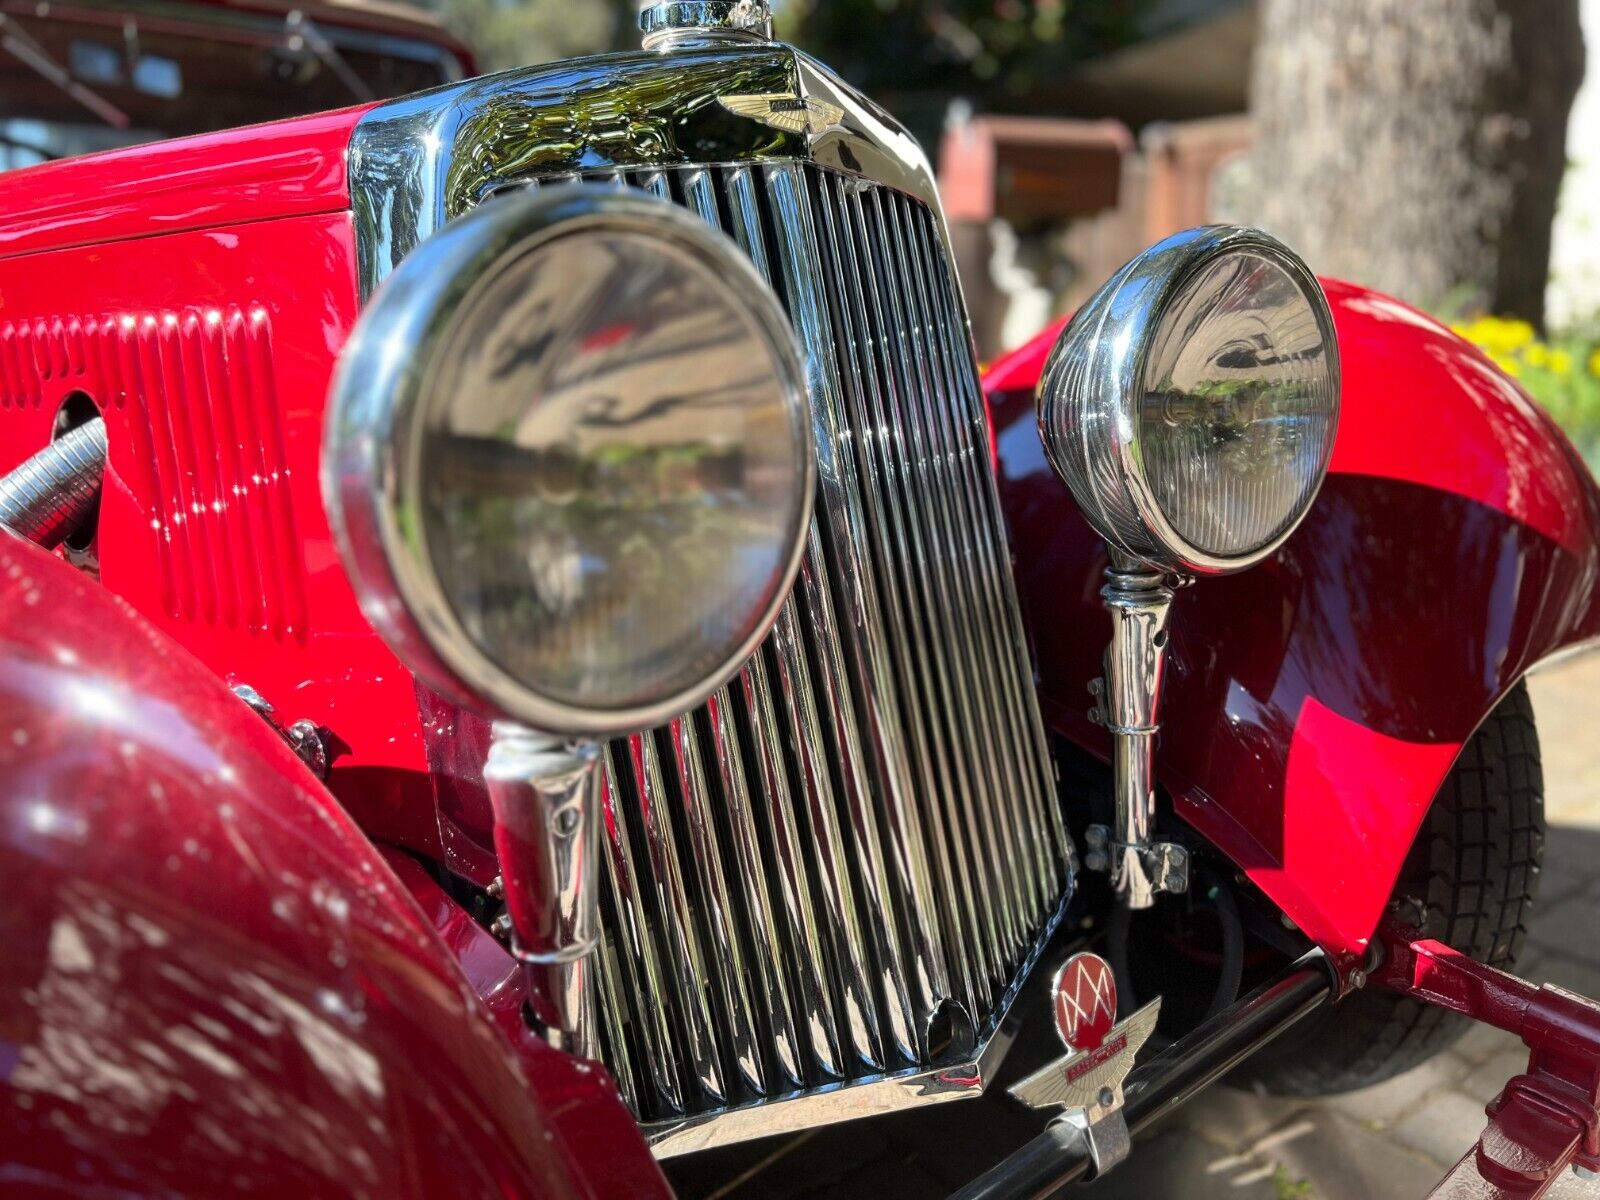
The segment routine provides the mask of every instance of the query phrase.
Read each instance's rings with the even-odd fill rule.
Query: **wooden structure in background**
[[[993,277],[994,221],[1004,221],[1023,238],[1042,234],[1050,238],[1056,277],[1050,288],[1055,309],[1063,312],[1082,300],[1139,249],[1171,233],[1228,215],[1219,211],[1218,179],[1222,171],[1249,151],[1252,124],[1246,115],[1147,125],[1138,141],[1120,121],[981,116],[952,124],[945,132],[939,153],[939,182],[981,354],[988,358],[1003,350],[1001,328],[1011,299]]]

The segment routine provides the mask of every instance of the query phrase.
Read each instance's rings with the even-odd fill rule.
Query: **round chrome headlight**
[[[769,627],[796,571],[813,498],[815,464],[802,358],[779,302],[731,241],[667,202],[636,193],[574,185],[493,199],[418,245],[374,295],[342,355],[331,392],[323,468],[323,492],[344,556],[368,615],[408,665],[431,685],[469,705],[550,733],[597,736],[646,728],[696,705],[743,661]]]
[[[1337,342],[1328,305],[1315,278],[1298,256],[1259,230],[1212,225],[1174,235],[1131,260],[1077,312],[1049,355],[1039,388],[1039,420],[1046,451],[1085,515],[1108,542],[1134,557],[1167,570],[1216,575],[1250,566],[1282,544],[1308,510],[1327,471],[1337,426],[1340,387]]]

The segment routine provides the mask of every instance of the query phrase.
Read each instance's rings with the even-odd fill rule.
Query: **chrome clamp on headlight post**
[[[508,722],[496,722],[483,774],[495,816],[494,839],[514,934],[513,950],[529,978],[528,1012],[556,1048],[583,1058],[596,1058],[594,1000],[588,977],[588,960],[597,945],[596,862],[600,852],[598,824],[602,805],[599,746],[591,742],[570,743]]]
[[[366,614],[407,666],[431,688],[493,719],[494,736],[485,769],[514,951],[527,973],[530,1017],[554,1045],[589,1058],[596,1050],[589,966],[597,943],[604,739],[648,729],[695,707],[735,672],[770,628],[797,572],[815,489],[815,459],[802,353],[778,301],[731,240],[666,202],[643,194],[576,185],[496,198],[448,225],[412,251],[374,295],[342,354],[331,393],[321,482],[332,526]]]
[[[1151,907],[1158,892],[1182,893],[1188,886],[1187,852],[1181,845],[1153,840],[1155,809],[1155,741],[1159,728],[1159,706],[1165,661],[1166,625],[1173,597],[1162,573],[1115,552],[1101,596],[1112,617],[1112,636],[1106,659],[1102,717],[1114,741],[1115,829],[1094,825],[1087,830],[1088,850],[1084,860],[1089,869],[1109,872],[1115,892],[1131,908]]]
[[[1340,388],[1337,341],[1327,301],[1310,269],[1286,247],[1259,230],[1210,225],[1174,235],[1132,259],[1080,308],[1053,348],[1038,387],[1039,426],[1047,454],[1089,522],[1106,541],[1110,563],[1102,596],[1114,621],[1099,714],[1114,737],[1115,819],[1113,828],[1091,827],[1086,865],[1109,872],[1119,901],[1132,909],[1149,907],[1160,892],[1186,891],[1190,872],[1183,847],[1155,840],[1155,747],[1173,593],[1167,581],[1231,573],[1253,566],[1279,547],[1308,511],[1327,472],[1337,427]]]

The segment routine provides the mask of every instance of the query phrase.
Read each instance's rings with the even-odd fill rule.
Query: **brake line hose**
[[[107,441],[104,420],[98,417],[66,433],[0,479],[0,523],[24,538],[50,549],[56,546],[92,513],[99,498],[107,455]]]
[[[1210,896],[1217,914],[1221,933],[1222,953],[1218,979],[1211,1003],[1202,1020],[1209,1019],[1226,1010],[1236,999],[1242,984],[1244,959],[1244,930],[1236,899],[1225,880],[1217,879]],[[1127,1012],[1136,1010],[1143,1001],[1134,990],[1130,967],[1129,940],[1133,911],[1118,904],[1114,909],[1107,925],[1107,957],[1117,984],[1119,996],[1126,997]],[[1151,1044],[1159,1047],[1172,1041],[1158,1033],[1151,1038]]]

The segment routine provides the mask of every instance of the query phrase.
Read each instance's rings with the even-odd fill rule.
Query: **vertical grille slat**
[[[665,995],[667,975],[651,926],[624,806],[619,798],[614,748],[606,748],[603,819],[607,845],[605,901],[609,901],[607,955],[602,958],[600,974],[609,976],[614,968],[621,967],[622,981],[607,981],[602,988],[602,1000],[627,987],[635,997]],[[642,1053],[641,1106],[650,1111],[682,1112],[685,1106],[676,1070],[677,1058],[664,1004],[634,1004],[626,1010]],[[643,1089],[648,1089],[653,1101],[643,1106]]]
[[[623,1015],[626,1010],[626,993],[622,990],[628,977],[621,964],[612,963],[595,972],[598,989],[598,1005],[604,1041],[603,1056],[612,1065],[613,1073],[625,1103],[635,1112],[643,1110],[635,1078],[635,1056],[628,1044]],[[611,946],[602,947],[602,953],[611,953]]]
[[[607,748],[604,943],[597,970],[603,1053],[636,1112],[666,1128],[716,1110],[930,1065],[930,1024],[954,1003],[983,1038],[1066,893],[1071,859],[1045,747],[999,511],[971,345],[935,213],[901,193],[810,164],[786,163],[588,172],[583,181],[640,189],[687,209],[734,240],[784,303],[809,363],[819,491],[800,574],[767,641],[703,708]]]
[[[752,261],[758,272],[770,285],[774,282],[767,242],[764,234],[755,183],[750,167],[727,168],[724,175],[724,187],[729,200],[732,235]]]
[[[647,876],[654,890],[655,917],[666,946],[667,961],[674,985],[658,1001],[674,1003],[684,1030],[688,1069],[707,1098],[718,1104],[727,1098],[721,1061],[715,1042],[715,1027],[707,992],[711,984],[704,952],[684,883],[684,871],[653,736],[647,734],[627,738],[625,748],[634,786],[634,813],[642,825]]]
[[[661,171],[644,171],[634,173],[631,177],[631,182],[636,188],[650,193],[660,198],[671,200],[671,194],[667,174]]]
[[[980,536],[978,545],[985,560],[987,581],[997,596],[997,641],[1012,686],[1006,688],[1008,703],[1017,711],[1026,762],[1031,768],[1035,817],[1049,829],[1058,876],[1073,859],[1061,806],[1056,802],[1055,782],[1038,704],[1032,702],[1033,679],[1019,605],[1010,568],[1008,546],[994,474],[990,462],[989,428],[980,394],[971,339],[965,321],[956,309],[957,297],[953,272],[931,213],[919,209],[914,222],[921,253],[918,280],[938,327],[939,358],[952,391],[952,407],[945,415],[953,422],[964,419],[975,448],[968,477],[976,493]]]
[[[717,192],[711,169],[698,169],[683,174],[683,183],[686,200],[686,206],[714,228],[724,229],[718,211]]]
[[[1006,883],[1018,923],[1012,928],[1009,949],[1015,955],[1026,941],[1029,931],[1022,917],[1040,899],[1026,830],[1021,819],[1014,752],[996,746],[993,723],[1006,701],[992,678],[993,655],[976,651],[970,622],[984,612],[969,513],[964,511],[962,482],[956,474],[961,456],[972,447],[954,436],[941,417],[945,406],[933,401],[947,389],[935,389],[926,373],[932,349],[917,322],[911,272],[894,212],[895,198],[876,193],[871,198],[876,226],[883,233],[880,245],[883,277],[900,279],[903,286],[891,293],[898,344],[897,359],[908,377],[907,393],[922,396],[921,410],[906,421],[914,431],[924,430],[930,482],[928,506],[955,550],[946,560],[956,601],[953,607],[956,654],[964,665],[963,692],[973,697],[982,714],[974,746],[990,785],[1009,862]]]
[[[618,936],[600,945],[601,964],[595,975],[599,990],[599,1009],[605,1041],[604,1058],[614,1065],[614,1075],[627,1103],[637,1112],[645,1108],[635,1076],[637,1059],[628,1041],[626,997],[647,988],[625,957],[631,944],[629,929],[633,927],[622,892],[624,876],[613,859],[602,873],[605,881],[601,901],[602,920],[608,927],[618,930]],[[601,767],[606,773],[601,784],[606,856],[612,855],[612,824],[616,806],[607,768]],[[663,1028],[661,1040],[646,1047],[643,1067],[652,1072],[671,1069],[670,1060],[661,1056],[666,1044]]]
[[[764,1009],[771,1040],[771,1051],[781,1078],[774,1080],[768,1091],[780,1091],[802,1086],[805,1081],[793,1003],[783,967],[788,954],[780,936],[777,909],[772,900],[761,850],[761,834],[757,825],[736,726],[735,709],[730,687],[723,687],[706,703],[706,714],[724,807],[723,815],[735,865],[734,877],[742,893],[743,907],[749,923],[752,951],[751,980],[757,1005]]]
[[[745,961],[732,892],[728,886],[706,770],[692,717],[686,716],[671,721],[666,730],[678,793],[689,832],[689,848],[699,889],[699,906],[709,938],[706,979],[726,1025],[733,1071],[753,1094],[764,1094],[767,1089],[761,1068],[754,1011],[749,998]]]
[[[759,649],[739,676],[762,790],[770,805],[768,824],[788,927],[795,940],[794,974],[799,981],[798,995],[808,1032],[812,1058],[820,1074],[830,1079],[842,1078],[845,1073],[834,1003],[827,983],[829,972],[814,906],[807,856],[801,840],[786,769],[782,761],[781,744],[764,654]],[[784,612],[792,612],[793,600],[784,603]]]
[[[830,196],[820,207],[827,232],[823,255],[831,269],[842,344],[848,348],[853,379],[848,389],[859,450],[867,460],[863,474],[876,475],[884,520],[877,521],[880,562],[916,563],[920,569],[930,560],[915,523],[906,517],[913,500],[903,494],[914,468],[905,462],[900,439],[890,435],[892,425],[882,403],[885,387],[871,359],[873,340],[862,304],[863,295],[875,294],[860,272],[849,230],[844,227],[837,180],[824,180]],[[901,643],[926,650],[911,662],[901,655],[902,687],[907,693],[920,690],[930,708],[946,677],[942,640],[925,635],[923,613],[936,614],[940,606],[922,568],[900,588],[899,632]],[[933,856],[942,889],[963,901],[946,928],[967,1004],[975,1011],[981,1000],[983,967],[975,971],[966,946],[979,936],[970,890],[972,868],[944,838],[934,840]],[[953,739],[936,713],[924,713],[926,741],[922,748],[922,794],[929,803],[943,793],[954,809],[972,810],[966,801],[974,792],[964,777],[955,788],[939,786],[938,781],[952,779],[949,743]],[[946,814],[954,825],[955,812]]]

